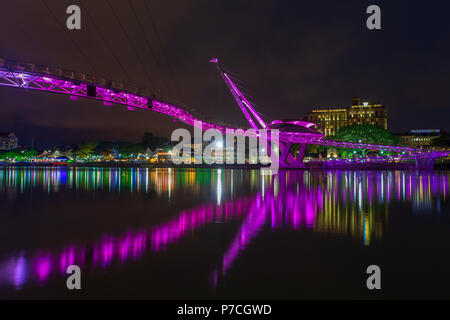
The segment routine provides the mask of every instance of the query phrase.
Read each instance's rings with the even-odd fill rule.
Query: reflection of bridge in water
[[[82,73],[32,64],[0,59],[0,85],[19,88],[51,92],[69,95],[71,99],[86,98],[102,101],[107,106],[114,104],[125,105],[129,110],[142,109],[161,113],[192,126],[200,127],[204,130],[215,129],[225,134],[227,129],[237,129],[223,124],[218,124],[201,120],[194,109],[178,104],[170,103],[159,100],[147,90],[129,86],[121,82],[106,79]],[[279,129],[280,153],[278,159],[281,167],[304,168],[303,159],[307,143],[308,144],[392,152],[398,155],[372,157],[369,161],[376,163],[390,161],[415,160],[417,167],[431,168],[436,158],[449,156],[449,151],[439,151],[398,146],[378,145],[372,144],[325,140],[322,133],[318,131],[316,124],[302,121],[286,121],[276,120],[267,124],[262,118],[232,80],[230,75],[220,65],[216,58],[209,61],[216,65],[222,77],[252,129],[259,135],[265,129]],[[369,159],[350,159],[334,160],[332,164],[345,164],[350,165],[367,162]],[[300,144],[300,148],[294,152],[292,148],[292,144]],[[271,134],[269,130],[267,139],[271,139]]]
[[[156,191],[159,196],[170,197],[176,192],[191,185],[200,185],[204,188],[208,187],[216,192],[216,201],[179,212],[177,216],[159,225],[143,230],[129,231],[122,235],[106,235],[99,237],[97,241],[87,244],[70,244],[59,250],[37,250],[33,252],[21,252],[0,260],[0,285],[21,288],[27,282],[44,284],[53,276],[64,275],[68,265],[76,264],[84,268],[108,268],[115,262],[124,262],[137,259],[145,255],[168,250],[184,239],[187,234],[191,234],[215,223],[240,222],[240,226],[213,272],[214,283],[220,280],[235,263],[250,244],[257,245],[258,235],[266,230],[309,230],[318,234],[324,233],[351,237],[365,246],[382,237],[388,218],[389,202],[412,202],[413,206],[434,206],[436,198],[446,200],[450,176],[424,172],[350,172],[318,173],[290,171],[274,176],[260,176],[258,171],[250,175],[250,189],[256,190],[249,195],[233,196],[228,200],[222,197],[225,181],[232,186],[238,175],[231,170],[198,173],[194,171],[136,169],[132,170],[96,169],[53,170],[9,169],[0,171],[0,194],[8,190],[11,198],[14,189],[19,195],[29,189],[38,189],[50,193],[56,193],[68,190],[94,192],[118,192],[140,194]]]

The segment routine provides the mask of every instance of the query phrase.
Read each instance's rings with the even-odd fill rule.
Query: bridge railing
[[[128,92],[146,96],[150,96],[153,94],[147,89],[139,88],[136,86],[120,81],[99,77],[93,74],[79,72],[57,67],[52,67],[28,63],[24,63],[12,60],[4,59],[0,59],[0,68],[12,71],[17,71],[27,73],[36,73],[64,79],[64,80],[81,81],[115,90],[123,90]]]
[[[0,69],[12,72],[28,73],[33,74],[45,75],[63,80],[73,81],[74,83],[81,82],[98,86],[113,90],[121,91],[155,99],[161,100],[165,102],[179,107],[183,109],[199,120],[206,121],[207,118],[197,110],[180,102],[165,96],[159,95],[158,96],[149,89],[141,88],[124,82],[97,76],[93,74],[78,72],[62,68],[45,66],[31,63],[25,63],[14,60],[0,58]],[[224,126],[230,126],[229,124],[221,123]]]

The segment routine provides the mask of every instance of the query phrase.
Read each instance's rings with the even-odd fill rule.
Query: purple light
[[[18,290],[22,289],[23,286],[26,281],[27,277],[26,258],[22,255],[20,256],[19,256],[16,262],[14,269],[13,283],[14,287]]]
[[[105,79],[99,79],[94,83],[96,77],[85,75],[78,81],[61,78],[62,71],[54,75],[49,75],[47,71],[43,73],[36,72],[35,68],[29,69],[27,64],[19,64],[18,67],[21,72],[15,72],[8,69],[5,63],[0,66],[0,85],[28,89],[46,91],[70,95],[71,100],[75,100],[79,97],[101,100],[107,107],[113,104],[126,105],[128,110],[142,109],[162,113],[192,126],[199,122],[203,131],[214,127],[224,133],[228,129],[234,129],[202,121],[187,111],[180,107],[154,100],[149,104],[149,99],[145,96],[121,90],[112,90],[97,83],[106,83]],[[313,133],[280,131],[279,141],[288,144],[310,144],[357,149],[365,149],[394,152],[403,154],[397,157],[406,160],[415,160],[419,166],[431,167],[433,160],[427,161],[426,159],[434,159],[448,156],[450,152],[396,146],[380,145],[324,140],[322,134]],[[262,119],[220,66],[216,57],[209,61],[215,63],[232,94],[252,128],[258,130],[257,125],[248,112],[250,112],[262,128],[266,128],[267,124]],[[381,156],[371,159],[340,159],[326,164],[332,166],[341,163],[352,163],[392,161],[392,156]],[[316,124],[302,121],[293,121],[288,123],[310,128]],[[88,94],[88,86],[96,86],[95,95]],[[275,120],[270,124],[282,124],[281,120]],[[74,72],[65,72],[73,78]],[[295,159],[297,163],[303,159]],[[281,161],[281,165],[289,165]],[[49,70],[49,68],[42,68],[42,70]],[[91,83],[85,79],[92,79]],[[292,154],[287,157],[292,159]],[[267,139],[270,140],[270,133]]]
[[[221,271],[215,276],[216,281],[232,267],[239,257],[258,235],[264,226],[273,230],[282,229],[300,229],[305,228],[321,232],[332,232],[345,235],[350,231],[337,226],[349,226],[351,221],[345,220],[351,216],[355,225],[362,221],[367,228],[360,235],[360,240],[369,245],[370,239],[380,228],[379,221],[373,220],[367,225],[364,214],[350,215],[336,215],[337,203],[342,202],[344,207],[352,210],[351,204],[359,210],[385,203],[391,198],[404,202],[402,193],[394,192],[397,188],[405,191],[407,197],[420,205],[434,196],[448,195],[449,178],[445,175],[421,174],[414,172],[386,177],[386,173],[380,172],[347,172],[341,176],[337,176],[338,181],[332,180],[330,174],[324,182],[324,187],[319,186],[311,187],[310,181],[303,178],[305,173],[301,172],[292,179],[286,174],[281,174],[268,182],[264,194],[259,193],[246,197],[232,198],[221,205],[208,204],[182,211],[173,219],[147,230],[129,230],[124,235],[116,236],[107,235],[100,237],[91,244],[69,245],[60,250],[50,252],[39,250],[27,254],[22,252],[14,256],[0,260],[0,286],[9,285],[20,289],[26,282],[33,281],[43,285],[53,273],[64,273],[68,265],[75,264],[84,267],[88,251],[93,253],[93,268],[109,268],[114,260],[124,262],[142,257],[150,251],[157,252],[168,249],[188,235],[218,221],[225,223],[238,220],[243,222],[222,257],[216,269]],[[45,182],[56,186],[66,182],[59,176],[55,176],[54,180],[40,176]],[[336,183],[345,183],[350,194],[344,192],[340,194]],[[23,183],[15,174],[7,184],[12,185]],[[33,179],[37,186],[47,189],[47,185]],[[387,178],[391,182],[386,185]],[[77,187],[82,189],[84,184]],[[383,220],[384,215],[378,217]]]
[[[51,271],[51,258],[49,254],[48,254],[40,256],[37,260],[35,267],[38,283],[42,285],[43,284],[47,281]]]
[[[73,247],[71,247],[65,251],[62,252],[60,262],[60,272],[63,274],[65,274],[68,266],[73,265],[75,262],[75,248]]]

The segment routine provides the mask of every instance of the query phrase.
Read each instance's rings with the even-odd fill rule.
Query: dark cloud
[[[413,128],[443,128],[449,130],[448,111],[449,104],[450,46],[448,40],[450,25],[447,20],[448,4],[442,0],[430,4],[420,1],[376,1],[382,10],[382,31],[370,31],[365,28],[367,1],[278,1],[147,1],[160,36],[159,40],[142,0],[132,0],[139,23],[128,1],[109,1],[120,18],[118,22],[105,0],[82,1],[82,30],[70,32],[75,42],[75,47],[60,26],[65,20],[65,8],[80,1],[44,0],[59,20],[58,25],[41,0],[0,1],[0,28],[7,31],[0,34],[0,56],[35,63],[91,72],[90,63],[94,65],[98,74],[109,78],[132,82],[141,87],[147,87],[197,108],[210,118],[245,124],[244,119],[213,66],[207,62],[212,57],[222,58],[225,66],[235,72],[258,106],[258,110],[270,120],[278,118],[301,118],[313,107],[324,106],[349,105],[352,96],[358,95],[385,104],[389,109],[389,127],[396,132]],[[128,112],[123,106],[104,107],[101,103],[81,100],[75,103],[63,96],[50,95],[0,87],[1,130],[14,130],[26,140],[37,134],[49,144],[63,141],[67,135],[69,141],[104,138],[138,140],[144,131],[166,134],[179,125],[161,115],[142,112]],[[129,80],[103,41],[102,35],[131,76]],[[140,64],[132,46],[137,49],[144,66]],[[96,21],[91,22],[85,11]],[[125,25],[126,35],[120,28]]]

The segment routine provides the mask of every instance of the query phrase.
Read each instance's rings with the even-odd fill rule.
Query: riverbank
[[[77,168],[149,168],[153,169],[160,168],[169,168],[192,169],[248,169],[246,170],[259,169],[265,167],[260,164],[237,164],[229,165],[221,164],[223,165],[215,164],[210,165],[204,164],[191,164],[175,165],[171,163],[148,163],[126,162],[91,162],[77,163],[73,162],[71,163],[0,163],[0,167],[47,167],[70,168],[76,167]]]
[[[224,164],[214,164],[210,165],[204,164],[189,164],[175,165],[171,163],[149,163],[127,162],[73,162],[71,163],[0,163],[0,168],[5,167],[34,167],[75,168],[137,168],[162,169],[166,168],[181,169],[238,169],[253,170],[267,167],[260,164],[234,164],[230,165]],[[359,171],[364,170],[418,170],[414,163],[364,163],[340,164],[321,162],[315,162],[313,163],[306,163],[306,168],[280,168],[280,170],[355,170]],[[434,170],[450,170],[450,162],[444,162],[434,164]]]

